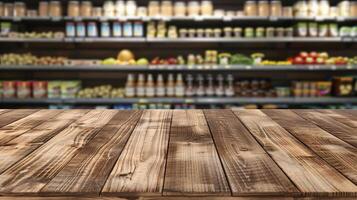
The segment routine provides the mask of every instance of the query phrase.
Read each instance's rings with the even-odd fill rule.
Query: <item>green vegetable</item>
[[[232,56],[231,59],[231,64],[236,64],[251,65],[253,64],[253,59],[250,58],[244,55],[240,54],[236,54]]]

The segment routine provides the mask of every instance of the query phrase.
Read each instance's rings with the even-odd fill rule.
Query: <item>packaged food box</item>
[[[47,90],[48,98],[60,98],[61,96],[61,81],[49,81],[47,86]]]
[[[319,81],[321,82],[317,82],[317,95],[321,97],[328,96],[330,96],[331,92],[331,90],[332,82],[330,81]]]
[[[76,95],[81,88],[81,81],[65,81],[61,82],[61,90],[60,88],[61,94],[61,98],[76,98]]]
[[[333,80],[333,92],[335,96],[351,96],[353,93],[353,77],[335,77]]]

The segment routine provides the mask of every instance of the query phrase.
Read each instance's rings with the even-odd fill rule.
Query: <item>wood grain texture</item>
[[[124,149],[114,167],[102,191],[102,195],[106,196],[109,195],[161,195],[163,187],[166,158],[169,137],[170,125],[172,117],[172,111],[164,110],[146,110],[143,114],[127,143]]]
[[[10,141],[4,145],[0,147],[0,174],[5,170],[15,163],[23,158],[43,144],[66,127],[88,111],[80,110],[70,110],[59,114],[53,118],[26,132]]]
[[[261,111],[257,110],[236,110],[235,113],[242,121],[248,129],[260,143],[263,147],[290,178],[304,195],[323,196],[342,196],[357,196],[357,186],[338,172],[338,171],[329,165],[323,160],[317,156],[289,133]]]
[[[287,195],[299,192],[291,182],[290,182],[288,178],[263,149],[243,125],[230,110],[206,110],[204,111],[220,156],[230,184],[232,189],[233,195],[270,195],[277,195],[282,194]]]
[[[0,117],[1,119],[1,115],[7,112],[8,112],[12,111],[9,109],[0,109]]]
[[[355,184],[357,184],[357,148],[356,148],[325,131],[314,124],[305,120],[292,111],[286,110],[264,110],[263,112],[266,114],[307,146],[318,155],[326,161],[344,175],[348,178]]]
[[[12,194],[23,195],[30,194],[37,195],[40,190],[66,165],[77,152],[81,148],[87,144],[104,125],[115,115],[117,111],[107,110],[93,110],[88,113],[66,128],[33,152],[0,175],[0,194]]]
[[[70,195],[83,195],[87,196],[89,195],[98,196],[104,184],[127,141],[131,133],[141,116],[141,111],[122,111],[117,113],[91,141],[88,145],[85,145],[71,161],[41,190],[41,195],[61,194]]]
[[[39,110],[33,109],[26,109],[22,110],[12,110],[8,112],[5,112],[0,115],[0,127],[2,127],[16,121],[25,117],[38,111]]]
[[[39,111],[34,113],[30,115],[16,121],[1,128],[0,129],[0,145],[4,145],[10,141],[11,140],[21,135],[51,118],[59,114],[64,111],[58,110],[41,110]]]
[[[346,125],[352,128],[357,128],[357,115],[355,116],[347,110],[317,110],[317,111],[326,115],[337,121]]]
[[[317,112],[314,110],[292,110],[302,117],[309,121],[314,123],[323,129],[339,138],[352,145],[357,148],[357,129],[348,126],[343,123],[339,122],[323,113]]]
[[[165,176],[164,191],[164,195],[201,195],[205,196],[214,195],[223,196],[231,194],[228,184],[213,142],[203,111],[199,110],[178,110],[173,112],[172,125],[171,125],[169,149]]]

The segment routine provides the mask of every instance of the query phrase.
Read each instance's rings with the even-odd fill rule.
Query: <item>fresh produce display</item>
[[[299,65],[310,64],[322,64],[320,65],[328,64],[341,65],[345,65],[349,63],[349,58],[347,57],[331,57],[325,52],[319,52],[321,53],[315,52],[309,52],[311,53],[305,52],[301,52],[299,55],[289,59],[293,64]]]
[[[100,86],[99,86],[91,88],[85,88],[80,90],[77,95],[77,98],[123,98],[124,96],[125,91],[124,88],[114,88],[110,85],[102,85]]]
[[[330,5],[329,1],[319,1],[315,0],[303,1],[298,1],[292,6],[285,5],[285,1],[254,1],[246,0],[243,4],[241,9],[235,10],[225,10],[215,7],[212,0],[198,1],[189,1],[185,2],[181,1],[150,1],[143,6],[138,5],[136,1],[128,1],[119,0],[115,1],[106,1],[100,6],[94,5],[89,1],[71,1],[67,5],[59,1],[40,1],[37,9],[30,9],[24,2],[6,3],[0,2],[1,10],[0,16],[14,16],[18,17],[27,16],[51,16],[56,17],[65,15],[72,17],[92,17],[90,16],[121,17],[126,16],[130,17],[134,16],[167,17],[175,16],[180,17],[188,16],[192,17],[203,16],[208,17],[212,16],[221,17],[247,16],[251,17],[255,16],[266,17],[290,17],[294,16],[299,17],[333,17],[340,16],[342,17],[357,16],[357,6],[355,1],[341,1],[336,5]]]
[[[13,26],[12,23],[6,22],[1,22],[0,25],[1,30],[0,35],[0,37],[12,38],[14,39],[18,38],[23,39],[50,39],[54,38],[58,39],[62,39],[66,36],[65,35],[63,32],[59,31],[35,32],[36,31],[28,32],[23,32],[17,31],[17,29],[12,27],[16,27],[17,26]]]
[[[8,53],[10,54],[6,54],[0,55],[0,64],[3,65],[64,65],[66,64],[67,58],[63,57],[57,57],[45,56],[41,57],[35,56],[29,53],[25,54],[18,54]]]

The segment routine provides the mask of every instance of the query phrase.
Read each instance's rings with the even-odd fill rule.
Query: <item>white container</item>
[[[308,14],[311,18],[312,17],[318,16],[319,10],[319,2],[316,0],[309,0],[308,5]]]
[[[343,1],[339,3],[338,6],[338,16],[343,17],[349,17],[350,15],[350,2],[348,1]]]
[[[116,0],[115,7],[115,12],[116,16],[125,16],[126,14],[126,9],[125,2],[122,0],[118,0],[117,2]]]
[[[131,1],[127,1],[126,6],[126,15],[129,16],[136,16],[137,14],[137,6],[135,1],[129,0]]]
[[[321,16],[326,17],[330,16],[330,8],[329,1],[327,0],[320,0],[319,5],[319,11],[318,15]]]

